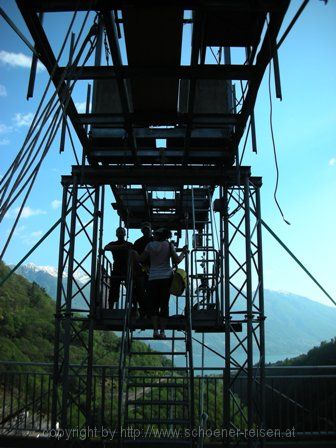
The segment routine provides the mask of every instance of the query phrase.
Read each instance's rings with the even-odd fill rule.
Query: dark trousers
[[[134,294],[133,298],[134,300],[134,305],[138,304],[140,316],[143,317],[149,314],[148,305],[148,275],[144,275],[140,274],[142,275],[136,275],[134,278]]]
[[[169,307],[170,289],[172,280],[172,276],[171,278],[160,279],[152,280],[148,281],[148,289],[150,308],[150,314],[153,316],[158,316],[166,318],[170,317],[169,316]]]
[[[112,271],[110,281],[109,303],[109,309],[113,309],[119,301],[120,295],[120,286],[122,281],[125,281],[126,277]]]

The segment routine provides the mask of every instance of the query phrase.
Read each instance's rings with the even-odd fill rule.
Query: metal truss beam
[[[236,12],[263,11],[274,11],[282,7],[279,0],[261,0],[257,2],[252,2],[249,0],[229,0],[225,1],[219,0],[214,1],[212,0],[208,2],[203,0],[160,0],[160,6],[170,6],[181,7],[185,9],[197,9],[204,10],[204,8],[210,9],[219,9]],[[134,0],[82,0],[79,2],[76,0],[30,0],[29,2],[33,8],[40,12],[53,12],[70,11],[77,9],[80,11],[85,11],[101,7],[109,7],[110,9],[123,8],[129,6],[134,6]],[[158,6],[157,0],[141,0],[141,5],[145,6]]]
[[[122,67],[122,60],[119,45],[118,39],[118,35],[114,18],[110,8],[107,7],[102,10],[102,15],[105,26],[108,41],[111,52],[114,65],[118,68]],[[130,113],[130,103],[126,86],[125,80],[118,76],[117,77],[117,83],[123,111],[124,115]],[[130,125],[126,119],[126,128],[128,135],[128,139],[130,143],[134,160],[137,165],[137,144],[132,127]]]
[[[289,5],[289,0],[283,0],[280,11],[274,11],[270,16],[268,27],[262,46],[257,56],[256,64],[257,72],[250,82],[248,90],[240,113],[239,118],[233,137],[234,145],[238,145],[240,140],[243,135],[248,118],[253,111],[257,96],[258,91],[263,78],[264,73],[273,56],[273,51],[276,47],[276,39],[284,18],[286,12]]]
[[[250,80],[255,76],[256,70],[256,66],[242,65],[206,65],[202,66],[195,66],[159,67],[137,67],[121,66],[117,67],[105,66],[91,66],[76,68],[68,74],[65,67],[59,67],[57,73],[61,76],[65,76],[65,79],[91,80],[95,79],[132,78],[143,78],[152,77],[159,78],[192,79],[214,79],[237,80]]]
[[[148,186],[165,186],[198,185],[206,185],[210,186],[227,185],[243,185],[244,176],[250,175],[250,167],[240,167],[241,176],[237,178],[237,173],[235,168],[206,167],[129,167],[114,168],[94,167],[85,167],[73,166],[73,175],[77,175],[81,184],[86,185],[134,185],[145,184]],[[73,176],[63,176],[62,181],[63,185],[71,185],[73,182]],[[261,177],[254,177],[250,179],[257,185],[261,185]]]
[[[100,113],[82,114],[78,114],[81,124],[106,125],[115,125],[123,127],[126,121],[139,125],[170,125],[174,126],[178,124],[187,124],[190,120],[190,116],[185,113],[181,113],[139,112],[137,113],[122,114],[110,113],[106,114]],[[206,127],[217,127],[222,128],[227,125],[235,125],[239,117],[239,114],[229,114],[201,113],[193,113],[192,116],[193,122],[195,126]]]
[[[87,148],[88,139],[84,127],[80,123],[77,111],[73,101],[69,95],[68,87],[63,79],[63,82],[57,67],[56,59],[52,50],[40,20],[36,12],[36,10],[31,3],[24,0],[17,0],[17,4],[35,43],[35,47],[40,56],[41,61],[45,66],[56,88],[58,88],[61,82],[61,87],[59,91],[59,98],[63,105],[66,105],[66,112],[69,117],[79,139],[83,147]]]

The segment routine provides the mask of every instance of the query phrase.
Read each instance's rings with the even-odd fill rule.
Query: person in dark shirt
[[[119,300],[120,290],[120,285],[122,281],[126,280],[127,270],[128,270],[129,252],[133,247],[132,243],[128,242],[126,239],[126,230],[122,227],[118,227],[116,230],[116,234],[117,240],[109,243],[104,247],[104,251],[111,251],[113,258],[113,266],[111,274],[110,290],[109,299],[109,307],[111,310]]]
[[[134,284],[135,288],[134,292],[134,296],[135,300],[138,304],[140,317],[144,317],[148,315],[148,301],[147,297],[148,275],[150,265],[149,260],[141,263],[137,262],[135,263]],[[149,242],[153,241],[151,224],[148,222],[144,222],[141,227],[141,231],[143,236],[138,239],[134,242],[134,250],[140,255],[144,252],[145,248]]]

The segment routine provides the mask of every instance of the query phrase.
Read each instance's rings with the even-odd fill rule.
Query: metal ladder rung
[[[128,399],[127,404],[135,405],[138,404],[143,406],[144,405],[167,405],[184,406],[188,406],[190,402],[183,400],[185,401],[173,400],[129,400]]]
[[[176,338],[170,337],[166,337],[166,338],[161,340],[161,339],[158,340],[157,338],[149,337],[133,337],[132,340],[141,341],[151,340],[160,341],[175,340],[173,341],[180,340],[185,340],[185,337],[174,337]]]
[[[201,279],[211,277],[215,276],[212,274],[194,274],[189,276],[190,278],[194,278]]]
[[[157,366],[132,366],[128,367],[128,370],[133,371],[138,371],[136,370],[144,371],[148,370],[149,371],[155,370],[166,371],[188,371],[191,369],[188,367],[175,367],[167,366],[169,367]]]
[[[172,383],[174,382],[166,383],[161,382],[157,383],[129,383],[126,385],[130,388],[137,388],[137,387],[141,388],[145,387],[162,388],[186,388],[188,385],[186,381],[189,378],[183,378],[184,381],[179,383]]]
[[[155,424],[159,425],[162,424],[183,425],[189,425],[191,421],[187,420],[177,419],[176,420],[172,419],[147,419],[149,420],[141,419],[125,419],[125,422],[129,424],[140,424],[151,425]]]
[[[162,352],[158,351],[148,352],[140,352],[136,351],[134,352],[130,352],[131,355],[135,355],[150,356],[154,355],[158,356],[158,355],[162,356],[171,355],[175,356],[176,355],[185,355],[188,353],[186,352]]]

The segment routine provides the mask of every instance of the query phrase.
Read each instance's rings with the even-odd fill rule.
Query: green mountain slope
[[[53,362],[54,338],[54,323],[55,303],[40,286],[35,283],[31,283],[20,275],[14,274],[0,288],[0,360],[4,361],[39,362]],[[94,363],[108,365],[118,365],[120,349],[120,339],[112,332],[94,331]],[[138,351],[147,351],[146,362],[150,365],[168,365],[171,363],[166,358],[156,355],[151,355],[151,349],[145,344],[138,342],[134,348]],[[10,270],[4,263],[0,263],[0,278],[4,277]],[[79,362],[83,357],[82,347],[72,347]]]

